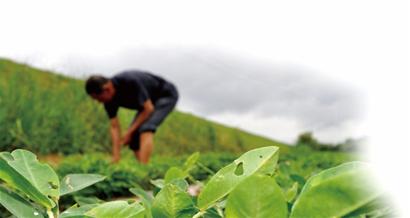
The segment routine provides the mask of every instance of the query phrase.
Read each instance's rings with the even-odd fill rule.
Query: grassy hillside
[[[40,154],[59,153],[66,154],[96,151],[110,151],[110,139],[108,133],[108,120],[101,105],[91,100],[84,92],[84,81],[74,79],[3,59],[0,60],[0,150],[12,150],[16,148],[25,148]],[[194,151],[224,151],[237,153],[245,151],[255,147],[270,145],[280,146],[285,154],[289,148],[285,144],[209,121],[190,114],[174,111],[159,129],[156,135],[155,155],[162,154],[170,155],[190,153]],[[127,127],[135,112],[122,109],[119,114],[123,128]]]

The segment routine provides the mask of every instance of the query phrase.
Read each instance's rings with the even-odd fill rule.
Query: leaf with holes
[[[61,192],[60,196],[67,194],[78,191],[92,185],[105,179],[105,177],[97,174],[69,174],[64,177],[61,183],[61,187],[60,192]]]
[[[272,146],[255,149],[247,152],[237,159],[232,163],[218,171],[209,181],[201,192],[198,198],[198,205],[201,210],[205,210],[212,206],[215,202],[224,197],[229,193],[240,183],[245,179],[257,172],[263,174],[273,174],[277,163],[279,152],[278,147]]]
[[[98,204],[88,204],[80,206],[76,205],[75,205],[69,208],[60,214],[59,218],[91,218],[93,217],[84,215],[85,213],[98,206]]]
[[[59,197],[59,189],[60,185],[58,176],[55,172],[49,165],[38,162],[36,155],[26,150],[18,149],[9,154],[5,152],[1,154],[3,158],[7,160],[8,164],[28,180],[39,190],[45,195],[57,198]]]

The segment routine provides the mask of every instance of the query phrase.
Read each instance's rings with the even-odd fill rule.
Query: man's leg
[[[152,132],[142,132],[140,135],[140,149],[134,151],[135,155],[140,162],[144,164],[147,164],[149,161],[153,148],[154,144],[153,139],[154,133]]]
[[[135,156],[140,162],[145,164],[148,163],[154,146],[153,137],[154,139],[154,134],[157,128],[164,120],[168,114],[172,111],[175,106],[176,102],[178,98],[176,97],[165,97],[158,100],[155,104],[155,110],[148,120],[144,122],[138,130],[139,135],[138,146],[133,146],[131,147],[134,151]]]
[[[136,159],[140,162],[139,155],[139,150],[132,150],[134,151],[134,155]]]

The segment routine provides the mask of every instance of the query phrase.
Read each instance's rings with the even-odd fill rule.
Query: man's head
[[[111,101],[115,94],[115,88],[113,84],[110,80],[105,77],[97,75],[93,75],[87,79],[85,86],[86,92],[94,99],[102,103],[105,103]]]

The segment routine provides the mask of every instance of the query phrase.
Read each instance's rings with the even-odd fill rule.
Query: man
[[[148,163],[153,147],[153,137],[156,130],[159,125],[174,108],[178,99],[178,91],[174,85],[160,77],[147,72],[134,70],[120,73],[111,78],[95,75],[90,77],[86,82],[85,88],[87,93],[94,99],[103,104],[108,116],[110,119],[110,132],[112,139],[112,159],[114,163],[118,162],[120,158],[120,151],[121,145],[128,145],[134,152],[136,158],[144,164]],[[117,113],[119,107],[123,107],[137,110],[138,112],[132,122],[125,134],[121,137],[120,125]]]

